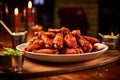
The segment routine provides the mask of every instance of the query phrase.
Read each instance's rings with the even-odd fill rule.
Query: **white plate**
[[[108,50],[108,46],[105,45],[100,43],[96,43],[95,45],[99,45],[98,46],[100,50],[95,52],[86,53],[80,54],[44,54],[29,52],[27,50],[25,56],[29,58],[41,61],[54,62],[77,62],[87,60],[93,59],[98,57],[102,54],[107,50]],[[16,45],[16,49],[20,51],[24,51],[24,49],[28,44],[29,43],[25,43],[21,44],[17,46]]]

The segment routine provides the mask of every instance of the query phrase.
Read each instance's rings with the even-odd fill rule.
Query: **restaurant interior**
[[[81,34],[87,34],[97,37],[99,32],[103,34],[109,34],[112,32],[114,32],[116,34],[120,32],[119,25],[120,25],[119,20],[120,19],[119,2],[112,0],[91,0],[93,1],[85,0],[32,0],[33,6],[35,9],[35,17],[34,24],[42,25],[45,29],[50,27],[54,28],[58,28],[62,26],[65,26],[70,27],[73,29],[80,29],[84,32]],[[1,11],[0,12],[1,17],[0,18],[4,18],[3,19],[8,26],[8,27],[12,26],[10,20],[10,15],[13,14],[14,14],[14,9],[17,7],[19,9],[19,13],[24,14],[24,9],[27,7],[28,3],[29,0],[11,0],[4,0],[0,2]],[[74,19],[74,18],[80,18],[75,20]],[[72,23],[69,21],[73,20],[73,22]],[[74,17],[71,16],[75,15],[74,16]],[[69,17],[70,16],[72,17]]]
[[[31,34],[31,28],[35,30],[36,31],[32,31],[35,32],[39,29],[45,31],[46,31],[50,28],[54,29],[58,29],[64,27],[68,28],[72,31],[73,30],[80,30],[81,35],[90,36],[94,37],[102,42],[103,35],[114,35],[119,36],[120,32],[120,9],[119,0],[0,0],[0,20],[4,22],[5,24],[12,32],[27,31],[28,33],[27,38],[28,42],[34,33]],[[114,55],[114,59],[110,59],[111,61],[106,62],[108,61],[102,63],[101,65],[105,64],[118,60],[118,62],[104,67],[99,67],[93,70],[89,71],[89,70],[84,72],[80,72],[68,74],[64,76],[62,74],[62,79],[60,75],[56,76],[58,77],[53,77],[41,78],[41,80],[82,80],[81,77],[85,80],[119,80],[120,71],[117,72],[116,69],[112,68],[111,71],[116,74],[115,76],[111,74],[108,77],[107,74],[110,70],[109,66],[110,67],[117,64],[118,63],[117,67],[114,67],[118,69],[120,68],[120,55],[117,54],[118,55]],[[3,25],[0,25],[0,48],[3,46],[8,47],[6,46],[11,47],[12,45],[10,33],[6,29]],[[26,78],[34,78],[35,74],[38,78],[37,72],[30,77],[31,72],[28,77],[23,77]],[[67,65],[61,64],[57,64],[57,66],[64,66],[61,68],[66,68]],[[63,73],[58,71],[50,75],[61,74]],[[89,74],[89,72],[91,73],[91,71],[95,72],[95,76]],[[70,69],[68,72],[71,72],[77,70],[77,68],[74,70]],[[48,66],[52,66],[51,70],[53,68],[53,64],[47,64],[47,65]],[[97,70],[102,72],[100,74],[95,71],[97,71]],[[47,63],[42,62],[42,65],[46,65],[46,64]],[[44,77],[48,74],[44,74],[44,72],[43,71],[43,76]],[[120,46],[120,39],[117,44]],[[29,1],[31,1],[31,5],[29,7]],[[71,67],[73,67],[78,64],[76,63]],[[29,74],[22,74],[22,76],[27,75]],[[34,64],[36,65],[38,69],[38,64]],[[33,28],[37,26],[37,29]],[[120,54],[120,52],[115,52],[119,54]],[[67,72],[67,70],[65,70],[64,73]],[[72,76],[73,75],[74,78],[68,76]],[[99,64],[94,63],[96,64],[94,65],[99,65]],[[27,67],[31,64],[25,63],[29,65]],[[59,69],[57,67],[55,70]],[[106,75],[104,79],[104,74]],[[69,66],[73,63],[70,63]],[[79,63],[80,66],[82,64],[80,63]],[[16,15],[16,11],[17,9],[17,13]],[[118,47],[119,49],[120,51],[120,47]],[[42,73],[38,73],[38,74],[42,74]],[[76,78],[75,74],[77,74]],[[33,80],[35,79],[31,79],[29,80]],[[38,80],[40,79],[36,79],[34,80]],[[13,75],[15,75],[14,72]],[[101,35],[98,34],[100,33]],[[26,65],[25,68],[26,70]],[[103,75],[102,73],[103,70]],[[86,76],[89,75],[91,76]],[[109,57],[110,58],[110,54]]]

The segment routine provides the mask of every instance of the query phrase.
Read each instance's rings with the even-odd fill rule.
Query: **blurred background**
[[[82,33],[82,34],[87,35],[92,35],[90,36],[98,37],[98,34],[99,32],[103,34],[110,34],[111,32],[115,32],[113,33],[116,34],[120,33],[120,12],[119,8],[120,6],[118,0],[31,0],[33,5],[31,6],[35,9],[34,18],[34,25],[37,24],[43,26],[43,29],[52,28],[61,28],[59,27],[65,26],[71,29],[71,30],[76,29],[80,29]],[[23,16],[27,16],[25,15],[24,14],[24,9],[27,8],[29,0],[1,0],[0,3],[0,19],[2,19],[10,28],[14,28],[10,26],[12,26],[11,14],[13,14],[16,7],[19,9],[19,14],[20,12]],[[23,24],[26,29],[26,24],[25,20]],[[1,33],[3,31],[2,27],[0,26]]]

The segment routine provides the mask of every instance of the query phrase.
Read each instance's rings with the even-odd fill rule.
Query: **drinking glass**
[[[11,36],[12,46],[15,50],[16,48],[17,44],[18,45],[26,42],[26,38],[27,34],[26,36],[27,32],[27,31],[23,32],[14,32]]]

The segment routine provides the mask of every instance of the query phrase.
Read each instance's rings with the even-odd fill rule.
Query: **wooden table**
[[[0,80],[2,79],[5,80],[37,80],[120,80],[120,51],[118,50],[109,50],[97,58],[92,60],[80,62],[72,63],[53,63],[37,61],[31,59],[25,58],[23,66],[23,70],[22,73],[8,72],[6,72],[0,71]],[[10,37],[6,35],[5,37],[8,39],[3,39],[6,46],[11,46],[10,39]]]
[[[120,51],[116,50],[109,50],[107,51],[99,57],[98,58],[87,61],[72,63],[53,63],[37,61],[27,58],[26,57],[23,65],[23,69],[22,73],[8,72],[0,72],[0,78],[12,80],[24,79],[29,80],[52,80],[50,79],[57,80],[80,80],[78,79],[87,80],[108,80],[110,79],[115,80],[120,79],[119,77],[120,75]]]

